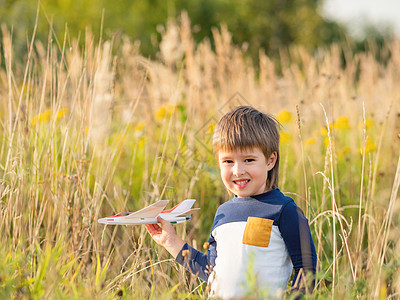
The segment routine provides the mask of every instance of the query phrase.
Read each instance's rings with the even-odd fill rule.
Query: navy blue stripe
[[[236,197],[220,206],[216,213],[212,230],[221,225],[232,222],[246,222],[249,216],[269,219],[274,220],[274,225],[278,226],[279,218],[283,207],[290,202],[294,203],[292,199],[284,196],[279,189],[275,189],[262,194],[250,197]]]

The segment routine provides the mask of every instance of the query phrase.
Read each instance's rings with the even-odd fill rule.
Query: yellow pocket
[[[263,218],[253,217],[248,217],[244,233],[242,242],[244,244],[262,247],[268,247],[270,240],[271,233],[273,222],[273,220]]]

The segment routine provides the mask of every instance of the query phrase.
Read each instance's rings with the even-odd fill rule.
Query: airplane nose
[[[105,218],[100,218],[102,219],[98,219],[98,223],[106,224],[106,222]]]

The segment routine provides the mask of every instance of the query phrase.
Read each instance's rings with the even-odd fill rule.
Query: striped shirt
[[[283,195],[278,188],[265,193],[250,197],[236,197],[220,206],[217,210],[209,240],[208,254],[206,255],[185,244],[175,260],[210,285],[210,297],[220,297],[226,299],[254,294],[254,281],[260,294],[275,297],[282,296],[286,289],[287,283],[294,269],[293,285],[298,279],[300,269],[315,273],[317,259],[314,245],[309,228],[308,221],[292,199]],[[187,249],[185,257],[181,254]]]

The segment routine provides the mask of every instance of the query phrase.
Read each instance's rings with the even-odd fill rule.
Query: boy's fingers
[[[145,226],[149,233],[152,235],[159,233],[161,230],[160,226],[159,226],[156,224],[145,224]]]
[[[163,225],[167,223],[167,221],[166,221],[162,218],[159,216],[157,216],[157,221],[162,225]]]
[[[147,230],[150,234],[151,235],[155,234],[154,233],[154,228],[148,224],[145,224],[145,226]]]
[[[145,224],[146,227],[154,229],[158,229],[160,227],[156,224]]]
[[[162,226],[163,227],[170,227],[172,226],[171,223],[165,220],[159,216],[158,215],[157,220]]]

